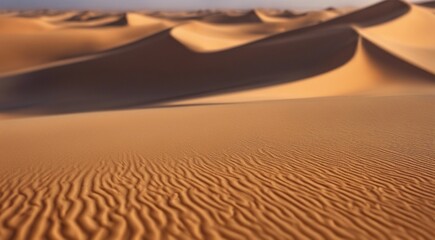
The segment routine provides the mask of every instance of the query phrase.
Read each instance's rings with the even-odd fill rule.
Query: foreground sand
[[[212,11],[186,12],[120,13],[33,11],[0,13],[0,239],[433,239],[435,222],[435,45],[433,3],[418,5],[397,1],[387,1],[364,9],[331,9],[305,13],[263,10],[218,12]]]
[[[318,239],[431,239],[435,233],[433,228],[435,212],[434,198],[435,170],[433,142],[435,115],[433,109],[435,96],[372,97],[353,97],[207,106],[155,109],[45,117],[16,120],[4,120],[0,125],[0,156],[1,222],[0,239],[65,239],[223,239],[288,239],[295,238]]]

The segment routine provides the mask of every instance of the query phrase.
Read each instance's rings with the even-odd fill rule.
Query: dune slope
[[[413,94],[434,92],[435,88],[433,75],[411,64],[396,58],[387,52],[368,41],[361,38],[358,42],[355,52],[351,59],[343,65],[335,69],[313,77],[305,78],[299,81],[291,81],[283,83],[266,86],[245,88],[234,88],[230,90],[207,94],[179,100],[175,100],[164,104],[166,105],[209,104],[264,101],[286,99],[321,97],[348,95],[370,95]]]
[[[432,59],[435,53],[432,44],[435,40],[431,30],[434,20],[434,15],[422,7],[399,1],[385,1],[366,8],[339,15],[316,25],[312,25],[313,18],[322,21],[322,15],[306,14],[294,16],[283,22],[248,23],[236,20],[230,24],[207,23],[204,19],[208,15],[217,16],[215,12],[205,13],[155,14],[129,13],[122,15],[128,25],[109,29],[69,29],[64,27],[55,31],[46,31],[36,34],[29,46],[27,35],[7,35],[1,39],[3,47],[3,69],[18,69],[18,73],[8,73],[0,85],[0,110],[9,112],[54,113],[77,112],[142,106],[201,96],[196,102],[203,102],[202,96],[209,94],[218,94],[225,91],[256,90],[242,92],[243,98],[234,97],[218,100],[223,102],[251,100],[344,95],[359,93],[389,85],[384,83],[407,78],[410,82],[433,81],[435,72]],[[84,24],[117,15],[88,12],[81,12],[62,22],[82,21]],[[230,18],[249,18],[262,15],[259,10],[242,13],[220,13]],[[370,54],[364,53],[366,49],[356,50],[358,41],[374,45]],[[32,66],[32,68],[19,72],[19,68]],[[403,70],[394,66],[405,66]],[[64,64],[57,60],[67,60]],[[173,20],[182,18],[191,20]]]
[[[9,17],[0,18],[0,77],[6,75],[15,75],[23,71],[29,71],[36,68],[59,61],[86,56],[107,50],[125,46],[133,42],[138,41],[156,33],[163,31],[171,26],[167,21],[142,21],[140,24],[133,19],[131,26],[128,22],[129,18],[123,15],[121,16],[113,16],[103,17],[96,20],[72,22],[67,20],[54,22],[46,19],[45,21],[38,18],[25,18],[17,20]],[[8,27],[2,27],[3,24]]]
[[[432,13],[418,6],[411,6],[411,10],[403,16],[391,22],[376,26],[360,29],[359,31],[365,38],[394,55],[435,75],[435,64],[432,57],[435,56],[435,35],[434,31],[428,31],[435,23],[435,18]]]
[[[152,103],[197,94],[246,85],[294,80],[315,75],[334,68],[344,63],[352,56],[357,40],[357,33],[350,28],[342,27],[300,35],[296,37],[276,37],[231,50],[205,54],[193,52],[183,46],[166,31],[143,40],[131,46],[84,61],[58,66],[11,77],[2,81],[0,101],[0,109],[25,109],[29,107],[33,110],[44,112],[71,112],[126,107],[124,106]],[[94,71],[97,69],[104,69],[104,71]]]

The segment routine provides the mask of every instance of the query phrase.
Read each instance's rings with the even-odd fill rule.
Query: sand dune
[[[13,16],[0,16],[0,33],[1,35],[17,33],[25,33],[43,31],[49,30],[55,28],[53,25],[38,19],[30,19],[20,18]]]
[[[276,99],[283,99],[360,94],[371,94],[381,88],[381,92],[388,94],[395,92],[405,93],[414,91],[419,86],[425,89],[433,89],[434,72],[432,59],[435,55],[433,51],[435,37],[432,33],[427,32],[435,18],[416,6],[411,6],[412,10],[388,23],[372,27],[353,27],[361,37],[358,47],[355,51],[354,55],[345,65],[324,74],[310,78],[304,78],[303,81],[285,83],[267,87],[248,89],[234,89],[228,93],[224,93],[208,96],[172,102],[169,104],[195,104],[254,101]],[[415,34],[422,35],[418,40],[414,40]],[[402,27],[409,25],[413,28]]]
[[[435,89],[434,80],[434,76],[414,66],[395,58],[386,52],[365,40],[360,39],[353,57],[344,65],[326,73],[310,78],[305,78],[301,81],[291,82],[262,87],[233,89],[212,95],[208,94],[202,97],[197,97],[169,102],[168,105],[211,104],[276,100],[302,98],[321,97],[347,95],[374,95],[409,94],[433,92]]]
[[[171,31],[171,36],[190,49],[197,52],[212,52],[221,51],[241,46],[284,31],[286,30],[286,26],[283,24],[260,24],[256,25],[248,24],[240,24],[228,26],[210,24],[196,21],[193,21],[173,28]]]
[[[126,17],[129,25],[132,26],[150,25],[153,24],[162,24],[168,27],[170,27],[175,25],[177,24],[169,20],[156,18],[151,16],[148,16],[144,14],[130,12],[126,14]]]
[[[287,22],[291,21],[296,22],[300,25],[302,25],[302,24],[306,26],[310,25],[317,24],[320,22],[331,19],[340,15],[340,12],[326,10],[322,11],[318,11],[306,12],[308,13],[298,15],[294,14],[287,14],[271,15],[264,11],[258,10],[257,9],[256,13],[263,22]]]
[[[65,20],[68,21],[75,21],[79,22],[94,21],[100,19],[106,18],[115,15],[102,12],[90,11],[83,11],[81,12],[80,12]]]
[[[171,22],[160,23],[157,18],[130,14],[125,15],[133,25],[148,22],[152,27],[150,33],[134,44],[88,58],[8,77],[3,80],[4,87],[0,89],[0,108],[16,111],[73,112],[118,108],[139,105],[154,104],[220,92],[257,88],[256,93],[268,91],[263,100],[273,95],[272,99],[281,98],[283,94],[275,94],[268,89],[279,89],[281,93],[286,93],[284,98],[345,95],[369,91],[393,79],[398,83],[402,79],[411,78],[416,82],[430,82],[433,78],[431,57],[433,53],[431,42],[434,38],[430,32],[433,16],[419,7],[396,1],[388,1],[312,26],[286,29],[286,23],[278,23],[217,25],[198,21],[189,21],[175,25]],[[355,51],[359,38],[378,47],[366,58],[365,50]],[[422,36],[416,43],[409,31]],[[361,73],[361,79],[348,80],[356,73]],[[399,27],[406,24],[416,26],[411,30]],[[265,89],[258,89],[266,86],[286,83],[282,85]],[[159,34],[146,37],[169,27],[171,28]],[[411,71],[402,71],[395,66],[403,66]],[[255,94],[245,99],[256,99],[259,94]],[[365,15],[371,22],[364,20]],[[106,69],[101,72],[94,69]],[[249,95],[252,91],[242,93]],[[356,51],[355,59],[351,60]],[[89,33],[99,33],[95,30]],[[55,50],[54,57],[58,56]]]
[[[160,18],[165,20],[169,20],[179,22],[183,22],[193,20],[200,20],[205,17],[207,17],[211,15],[219,13],[219,11],[205,10],[201,10],[199,11],[160,11],[146,12],[142,12],[146,15],[153,17]]]
[[[256,11],[259,16],[264,15],[271,17],[283,18],[287,19],[292,18],[303,16],[308,13],[306,12],[301,12],[293,10],[285,9],[257,9]]]
[[[355,11],[349,13],[331,20],[328,24],[336,24],[351,23],[361,25],[366,27],[369,26],[379,24],[393,20],[398,17],[402,16],[404,14],[409,11],[410,7],[409,3],[403,1],[391,0],[387,0],[361,10]]]
[[[435,35],[433,29],[435,18],[430,3],[418,4],[389,0],[361,9],[328,9],[309,12],[281,10],[162,12],[114,12],[41,10],[0,12],[0,239],[432,239],[435,234],[435,161]]]
[[[38,18],[45,21],[57,23],[55,22],[61,22],[66,21],[77,15],[79,13],[76,11],[65,11],[67,12],[63,12],[53,15],[47,15],[39,16]]]
[[[128,24],[127,18],[126,18],[125,14],[120,14],[122,15],[118,15],[101,17],[95,19],[83,21],[71,21],[67,19],[62,22],[63,23],[58,23],[60,26],[65,27],[84,28],[95,27],[99,27],[120,26],[124,26]]]
[[[270,17],[260,11],[252,11],[245,14],[251,16],[255,14],[262,21],[268,23],[276,23],[274,24],[264,24],[246,26],[242,25],[236,26],[237,20],[229,27],[223,26],[207,25],[196,22],[178,27],[173,29],[172,34],[181,42],[193,50],[201,52],[217,51],[239,46],[282,32],[288,31],[294,35],[296,29],[300,29],[303,31],[311,31],[335,25],[348,24],[356,24],[366,26],[374,24],[379,24],[405,14],[409,9],[409,5],[399,1],[387,1],[375,5],[369,8],[343,15],[339,15],[337,12],[329,10],[313,12],[294,16],[291,18],[282,18]],[[313,26],[313,29],[303,27]],[[323,22],[323,24],[317,24]]]
[[[30,39],[26,32],[20,32],[12,33],[6,30],[4,31],[0,29],[0,75],[12,72],[17,72],[28,69],[51,63],[56,61],[85,56],[106,50],[120,47],[147,37],[167,29],[170,26],[166,23],[153,22],[145,23],[140,26],[134,26],[121,28],[117,27],[109,27],[98,29],[94,29],[91,27],[98,27],[102,24],[107,25],[107,22],[94,24],[95,22],[75,25],[86,28],[79,28],[65,29],[66,25],[62,24],[56,26],[61,29],[50,31],[41,31],[34,34]],[[20,26],[18,25],[9,25],[14,29]],[[9,20],[4,21],[9,23]],[[73,25],[68,26],[73,28]],[[16,24],[14,22],[9,24]]]
[[[357,34],[351,28],[339,28],[307,33],[297,37],[289,36],[277,37],[228,51],[206,54],[192,52],[182,45],[167,32],[150,37],[127,48],[112,52],[84,61],[45,69],[7,78],[2,81],[5,87],[1,89],[0,108],[25,109],[29,107],[39,111],[75,111],[117,108],[132,105],[151,103],[240,86],[256,84],[268,84],[299,79],[325,72],[346,62],[351,56],[357,41]],[[94,71],[104,67],[105,71]],[[166,72],[162,69],[172,69]],[[62,78],[62,83],[56,80]],[[237,61],[238,65],[232,63]]]
[[[332,16],[326,11],[311,12],[301,16],[289,19],[270,17],[259,11],[254,12],[261,18],[264,23],[251,23],[249,24],[236,22],[230,25],[222,25],[210,24],[199,21],[194,21],[174,27],[171,32],[171,35],[183,44],[192,50],[198,52],[207,52],[222,51],[241,46],[284,32],[291,31],[313,25],[336,16],[336,13]]]
[[[239,23],[260,23],[262,22],[261,18],[257,15],[256,11],[252,10],[251,11],[239,13],[233,13],[227,12],[215,14],[202,18],[203,21],[208,22],[225,24],[226,23],[230,24]]]
[[[426,1],[418,3],[418,5],[429,8],[435,8],[435,1]]]
[[[435,18],[430,12],[417,6],[411,6],[411,11],[402,17],[388,23],[359,30],[365,38],[394,55],[423,69],[435,75],[435,62],[432,61],[435,54],[435,31],[428,31],[429,28],[435,24]],[[417,38],[414,36],[420,36]]]
[[[16,11],[6,10],[0,10],[0,17],[9,17],[16,16],[17,14],[17,12]]]

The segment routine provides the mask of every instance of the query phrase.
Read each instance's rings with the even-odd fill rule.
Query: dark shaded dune
[[[215,13],[211,11],[198,11],[196,12],[181,13],[171,12],[151,12],[144,14],[146,15],[159,18],[177,21],[199,20],[200,20],[205,17],[209,16]]]
[[[328,29],[333,29],[341,26],[343,27],[347,27],[351,24],[355,24],[365,26],[380,24],[394,19],[401,16],[406,13],[410,10],[410,6],[408,4],[401,1],[391,0],[387,0],[363,9],[347,14],[343,15],[316,25],[300,28],[271,36],[264,40],[259,41],[273,41],[281,39],[285,39],[292,36],[296,37],[300,35],[313,33],[319,31],[328,31]]]
[[[83,12],[78,12],[78,13],[70,17],[63,20],[63,21],[68,22],[73,22],[82,21],[81,18],[81,16],[85,13]]]
[[[414,79],[410,79],[411,81],[415,80],[420,79],[428,80],[435,83],[435,76],[431,73],[400,58],[383,49],[372,42],[370,40],[363,37],[362,41],[364,49],[370,57],[374,60],[373,62],[379,66],[384,70],[393,69],[402,74],[403,75],[408,74],[406,75],[411,75],[415,77]]]
[[[340,25],[345,25],[354,24],[366,27],[387,22],[401,16],[406,13],[411,9],[408,4],[401,1],[391,0],[387,0],[362,9],[332,19],[315,25],[297,29],[270,37],[272,38],[276,37],[279,38],[284,35],[286,36],[302,34],[303,33],[315,31],[329,27]]]
[[[114,27],[127,26],[129,24],[127,19],[126,14],[120,14],[115,20],[107,22],[107,23],[99,25],[98,27]],[[102,20],[105,18],[99,18]],[[91,26],[94,27],[96,26]],[[99,20],[98,18],[97,20]]]
[[[74,26],[74,28],[94,28],[113,27],[119,27],[126,26],[129,24],[127,19],[126,14],[118,14],[120,15],[111,16],[107,16],[96,19],[83,21],[77,21],[73,23],[75,24],[79,24],[78,26]],[[100,23],[96,25],[85,25],[92,22],[93,21],[101,21],[99,20],[104,21],[104,23]],[[68,22],[72,22],[74,21],[70,21]]]
[[[42,70],[4,79],[0,88],[0,109],[4,111],[8,110],[32,110],[38,112],[55,113],[88,111],[104,109],[123,108],[130,106],[141,105],[237,87],[259,84],[271,84],[286,81],[292,81],[316,75],[335,68],[343,64],[352,57],[357,43],[358,35],[353,29],[346,27],[337,27],[293,37],[282,36],[273,38],[230,50],[209,54],[201,54],[190,51],[170,36],[168,31],[162,33],[138,43],[106,54],[94,59]]]
[[[296,13],[290,10],[274,11],[263,10],[262,12],[267,15],[270,16],[274,17],[289,18],[294,18],[306,15],[306,13]]]
[[[121,14],[117,20],[103,25],[104,26],[124,26],[128,25],[128,21],[126,15],[127,14],[122,14],[122,16]]]
[[[417,3],[417,4],[422,6],[431,8],[435,8],[435,1],[427,1],[429,2],[425,2]]]
[[[238,15],[233,15],[226,13],[220,13],[206,17],[205,16],[202,20],[206,22],[215,23],[225,24],[244,23],[261,23],[262,21],[253,10],[252,10],[245,13]]]
[[[229,89],[205,94],[184,99],[178,102],[169,103],[172,106],[193,106],[197,105],[250,102],[254,102],[287,99],[321,97],[326,97],[358,94],[379,91],[388,91],[395,87],[398,93],[412,92],[412,87],[426,87],[435,83],[435,75],[413,64],[401,59],[366,39],[362,36],[354,55],[345,65],[321,75],[287,84],[276,85],[269,87],[260,84]]]
[[[30,10],[22,11],[24,10],[18,11],[18,12],[17,16],[20,17],[30,18],[41,17],[48,16],[46,17],[51,17],[59,15],[64,13],[63,11],[59,10],[43,9],[39,9],[41,10]]]
[[[99,13],[95,13],[87,11],[85,11],[80,13],[69,18],[64,20],[65,21],[75,22],[76,21],[82,22],[83,21],[92,21],[101,19],[114,16],[121,16],[126,14],[117,14]]]
[[[325,22],[326,25],[345,24],[354,23],[363,26],[369,26],[383,23],[389,21],[398,17],[404,14],[410,10],[409,5],[401,1],[393,0],[387,0],[363,9],[338,17],[327,22]]]

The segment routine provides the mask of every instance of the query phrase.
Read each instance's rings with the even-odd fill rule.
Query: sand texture
[[[52,10],[0,11],[0,239],[321,239],[435,239],[435,5],[431,2],[418,4],[389,0],[362,9],[334,8],[309,12],[258,9],[249,11],[141,12],[56,11]]]

